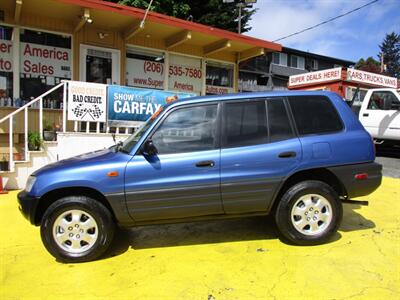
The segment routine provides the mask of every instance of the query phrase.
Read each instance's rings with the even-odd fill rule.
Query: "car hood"
[[[104,149],[79,155],[74,157],[62,160],[49,164],[39,169],[32,174],[33,176],[37,176],[45,173],[52,172],[59,170],[64,170],[78,167],[83,168],[93,166],[99,166],[103,164],[109,164],[113,162],[120,161],[126,159],[126,163],[132,156],[128,154],[114,151],[110,149]]]

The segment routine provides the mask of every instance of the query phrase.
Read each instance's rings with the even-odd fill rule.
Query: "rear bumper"
[[[19,209],[22,214],[31,224],[36,225],[35,222],[35,215],[38,203],[39,198],[30,196],[26,191],[22,191],[18,194],[17,198],[18,196]]]
[[[347,165],[328,168],[332,173],[334,173],[344,186],[346,190],[348,198],[352,198],[357,197],[368,195],[375,191],[380,185],[382,180],[382,165],[374,162],[367,163]],[[363,179],[357,179],[354,177],[358,174],[363,174],[367,174],[367,178]]]

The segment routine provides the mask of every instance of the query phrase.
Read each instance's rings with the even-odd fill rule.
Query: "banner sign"
[[[341,78],[341,72],[342,68],[338,66],[338,68],[327,69],[321,71],[311,72],[295,75],[290,76],[288,86],[291,87],[302,85],[318,83],[336,80],[340,80]]]
[[[163,89],[164,79],[164,63],[146,60],[137,59],[131,58],[126,58],[126,85],[131,86],[146,88]]]
[[[20,42],[21,62],[20,68],[22,74],[40,75],[67,78],[71,78],[71,67],[72,63],[71,56],[71,49],[41,45],[37,44]]]
[[[110,85],[108,88],[108,126],[132,126],[145,121],[159,109],[163,105],[167,103],[167,98],[176,95],[180,99],[195,96],[195,94],[161,91],[146,89],[134,88]]]
[[[168,71],[169,79],[169,83],[168,90],[177,90],[185,92],[196,93],[197,95],[201,94],[203,77],[201,65],[201,59],[178,55],[170,54],[169,59],[169,63],[170,63]]]
[[[106,97],[107,85],[94,83],[90,83],[77,81],[70,81],[68,85],[68,120],[77,121],[104,122],[106,121]]]
[[[397,88],[397,79],[393,77],[384,76],[384,75],[367,72],[354,69],[347,69],[347,80],[350,81],[362,83],[375,85],[384,87]]]
[[[4,40],[0,39],[0,72],[11,72],[13,71],[12,64],[12,42],[8,40]]]

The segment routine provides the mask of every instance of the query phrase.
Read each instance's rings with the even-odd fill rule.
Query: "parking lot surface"
[[[311,247],[288,246],[277,238],[271,218],[261,217],[209,222],[142,227],[120,231],[110,253],[101,260],[79,264],[61,264],[46,252],[40,240],[39,228],[31,226],[18,211],[15,192],[0,196],[0,257],[1,261],[0,280],[0,299],[202,299],[206,300],[237,299],[400,299],[400,179],[384,178],[382,186],[374,194],[360,199],[371,201],[368,207],[344,204],[344,221],[339,232],[330,243]]]

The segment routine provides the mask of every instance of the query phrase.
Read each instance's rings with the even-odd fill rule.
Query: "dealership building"
[[[224,93],[237,91],[238,73],[238,62],[273,51],[281,51],[281,45],[274,43],[171,17],[165,15],[149,12],[144,23],[145,10],[94,0],[2,0],[0,4],[0,87],[6,106],[18,106],[31,98],[39,95],[64,79],[113,84],[155,89],[191,92],[199,95]],[[61,104],[49,98],[45,104],[46,108],[60,108]]]
[[[115,132],[121,139],[134,130],[130,127],[113,127],[106,121],[81,122],[70,118],[70,114],[66,112],[66,94],[70,94],[71,85],[65,81],[77,81],[102,84],[107,87],[114,86],[124,86],[162,92],[169,91],[194,95],[220,94],[238,91],[239,64],[243,61],[272,52],[280,52],[282,48],[279,44],[152,12],[98,0],[1,0],[0,5],[0,159],[7,162],[8,169],[18,173],[24,163],[32,163],[24,172],[29,173],[38,166],[31,161],[40,154],[28,151],[28,132],[37,132],[42,138],[45,128],[59,131],[56,143],[43,143],[44,157],[42,164],[66,157],[67,150],[69,155],[109,145],[112,141],[108,133]],[[15,180],[23,182],[26,175],[16,174]]]

